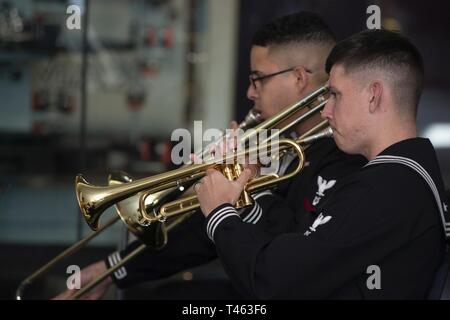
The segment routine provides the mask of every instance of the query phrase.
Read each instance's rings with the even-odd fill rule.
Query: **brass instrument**
[[[213,163],[208,163],[189,168],[183,168],[164,174],[127,183],[120,186],[98,187],[87,184],[84,179],[77,178],[77,189],[84,201],[80,206],[91,224],[98,220],[104,209],[128,193],[131,194],[138,193],[140,189],[144,189],[152,187],[156,190],[165,186],[171,187],[178,179],[198,179],[199,176],[203,177],[208,168],[219,168]],[[112,268],[108,269],[101,275],[76,293],[73,298],[77,299],[82,296],[147,248],[145,241],[150,234],[150,241],[157,239],[159,244],[165,244],[167,240],[167,233],[200,207],[196,195],[186,197],[164,204],[158,212],[153,212],[151,216],[145,213],[146,208],[142,205],[146,197],[141,195],[139,211],[143,217],[142,221],[152,228],[150,232],[136,234],[144,243],[137,248]],[[291,149],[297,153],[299,160],[297,167],[291,172],[282,176],[275,174],[260,177],[249,181],[235,207],[241,208],[252,204],[251,194],[273,186],[298,174],[304,166],[305,161],[304,148],[318,139],[332,136],[332,129],[328,127],[326,129],[302,139],[292,140],[286,139],[280,140],[279,153]],[[239,164],[221,166],[221,172],[231,180],[237,179],[242,168]],[[165,219],[176,216],[180,217],[166,226]],[[127,224],[130,230],[135,231],[136,225]],[[96,207],[94,202],[89,204],[90,201],[100,201]],[[159,186],[159,181],[163,182]]]
[[[246,151],[242,154],[232,154],[219,163],[209,162],[202,164],[194,164],[150,177],[123,184],[101,187],[90,185],[80,174],[76,178],[76,193],[80,208],[89,226],[94,230],[98,230],[98,222],[105,209],[118,202],[145,190],[146,192],[139,199],[139,215],[136,226],[133,221],[132,228],[145,227],[155,222],[165,222],[166,218],[179,214],[197,209],[198,206],[192,207],[192,197],[179,199],[171,203],[172,208],[175,204],[180,208],[174,212],[170,211],[166,205],[162,205],[161,209],[148,214],[144,199],[157,192],[178,186],[190,181],[196,181],[205,176],[208,169],[215,169],[221,172],[230,180],[236,180],[244,168],[239,164],[223,164],[244,156],[249,156],[260,150],[262,146],[257,146]],[[282,151],[292,148],[300,159],[299,165],[293,173],[282,176],[271,175],[255,178],[248,183],[246,190],[236,204],[238,209],[253,203],[247,193],[273,186],[292,177],[303,169],[300,165],[304,160],[304,153],[300,145],[304,142],[281,139],[277,151]],[[269,144],[269,149],[273,146]],[[127,224],[131,224],[128,219]]]
[[[121,201],[120,196],[116,206],[117,212],[123,222],[127,225],[131,232],[148,245],[156,248],[160,248],[166,244],[167,239],[156,236],[154,233],[146,234],[149,230],[154,230],[155,226],[150,229],[145,224],[150,220],[146,212],[152,213],[159,210],[161,205],[176,198],[185,190],[203,176],[198,174],[196,177],[192,176],[188,179],[178,179],[171,188],[167,186],[160,191],[153,189],[150,191],[141,191],[146,195],[143,198],[141,193],[132,195],[128,195]],[[291,129],[296,125],[316,114],[325,106],[326,102],[325,95],[329,92],[328,87],[323,86],[301,100],[286,108],[282,111],[257,125],[243,134],[240,142],[244,144],[264,129],[270,129],[278,127],[278,135],[282,134]],[[99,202],[95,202],[97,209],[89,208],[82,209],[84,218],[92,230],[97,230],[99,221],[100,213]],[[250,112],[244,121],[238,126],[244,129],[259,121],[259,117],[254,113]],[[323,121],[302,135],[299,139],[303,139],[327,127],[327,121]],[[298,112],[307,107],[309,110],[301,116],[293,118]],[[83,177],[78,177],[76,184],[82,185],[83,181]],[[262,143],[267,143],[275,138],[270,136]],[[278,126],[287,120],[290,121],[282,127]],[[209,148],[205,148],[201,154],[205,155]],[[96,194],[97,198],[105,195]],[[166,227],[162,226],[159,228],[163,229]],[[146,210],[142,210],[145,205]]]
[[[73,299],[79,298],[133,258],[150,246],[157,248],[163,247],[167,241],[167,233],[191,215],[198,206],[198,202],[195,196],[187,197],[172,201],[168,201],[173,194],[181,192],[204,176],[207,168],[217,168],[227,176],[232,179],[236,178],[242,169],[240,165],[235,164],[222,167],[210,162],[205,164],[188,166],[155,176],[134,181],[124,173],[109,176],[109,186],[105,187],[90,186],[80,174],[76,179],[76,191],[79,204],[84,216],[90,227],[96,231],[72,246],[23,281],[16,291],[16,299],[21,300],[26,287],[56,264],[60,260],[78,251],[99,234],[120,219],[125,222],[128,228],[144,243],[127,256],[122,259],[120,263],[106,271],[99,277],[77,292]],[[238,207],[248,205],[252,202],[250,195],[262,189],[272,187],[278,183],[292,177],[302,170],[304,162],[304,150],[309,144],[318,139],[331,136],[332,132],[325,120],[294,141],[286,139],[280,140],[280,153],[290,149],[294,150],[300,158],[299,164],[295,170],[289,174],[282,177],[275,175],[265,176],[254,179],[248,183],[243,194],[239,200]],[[244,134],[242,140],[247,141],[261,130],[274,128],[293,117],[303,108],[309,108],[309,111],[280,128],[281,133],[285,132],[323,108],[326,103],[325,95],[329,92],[325,85],[298,102],[286,108],[281,112],[259,124],[249,133]],[[98,227],[100,217],[103,211],[111,205],[115,205],[118,215],[101,227]],[[239,128],[248,128],[251,122],[259,121],[257,113],[250,113]],[[264,141],[269,145],[272,137]],[[257,153],[257,149],[248,151]],[[236,154],[229,156],[236,158]]]
[[[76,253],[82,249],[90,242],[104,231],[113,225],[122,218],[125,223],[129,220],[128,215],[133,215],[135,205],[134,201],[136,197],[131,197],[120,202],[115,205],[118,215],[106,222],[105,225],[74,244],[52,259],[21,282],[16,290],[15,296],[16,300],[22,300],[26,289],[37,279],[47,272],[61,260]],[[159,236],[164,235],[173,227],[189,216],[187,216],[175,219],[174,224],[170,225],[155,223],[145,228],[131,229],[131,225],[127,225],[135,235],[140,235],[137,237],[144,240],[144,242],[156,248],[160,248],[165,245],[167,241],[167,237],[163,238],[158,238]],[[260,114],[251,109],[242,122],[237,126],[241,129],[248,129],[261,121]],[[133,181],[125,172],[116,172],[109,175],[108,182],[111,185],[116,185]],[[128,255],[122,262],[125,263],[132,259],[144,250],[147,245],[144,244]],[[154,195],[155,203],[159,202],[155,199],[161,200],[171,194],[175,190],[165,190]],[[109,273],[103,277],[99,277],[99,282],[121,267],[122,264],[115,268],[111,268]],[[199,151],[203,154],[207,153],[204,151]],[[158,228],[163,228],[163,231],[158,230]]]

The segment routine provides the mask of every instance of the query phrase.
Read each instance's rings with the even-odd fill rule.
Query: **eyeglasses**
[[[257,87],[257,82],[260,81],[288,72],[295,70],[298,67],[293,67],[273,73],[267,75],[257,76],[257,75],[253,73],[249,75],[249,78],[250,82],[256,91]],[[307,73],[311,73],[313,72],[308,69],[304,68]]]

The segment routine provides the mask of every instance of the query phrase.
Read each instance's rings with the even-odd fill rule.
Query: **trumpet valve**
[[[232,164],[223,166],[222,171],[223,175],[228,179],[231,181],[235,180],[242,174],[243,170],[243,166],[240,164],[235,163],[237,164]],[[237,201],[235,205],[236,209],[238,209],[252,205],[254,201],[248,192],[244,190]]]

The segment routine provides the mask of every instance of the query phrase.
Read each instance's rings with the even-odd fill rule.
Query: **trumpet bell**
[[[76,176],[75,183],[76,195],[80,209],[84,218],[86,222],[92,230],[97,231],[98,229],[98,225],[101,214],[96,210],[99,202],[94,200],[99,198],[99,194],[94,192],[95,187],[89,184],[80,173]]]
[[[140,240],[148,246],[157,249],[164,247],[167,243],[167,235],[166,224],[159,221],[152,222],[150,225],[143,226],[141,222],[142,217],[139,206],[139,199],[142,193],[138,193],[115,204],[115,208],[120,218],[131,232]],[[108,177],[109,185],[116,185],[134,181],[130,176],[123,172],[114,172]],[[156,193],[154,197],[146,197],[146,206],[150,207],[154,207],[155,205],[154,199],[158,199],[158,193]]]

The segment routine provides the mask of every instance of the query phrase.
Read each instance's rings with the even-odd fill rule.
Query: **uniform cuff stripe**
[[[274,194],[271,191],[267,190],[268,191],[264,191],[256,194],[251,197],[255,200],[261,198],[259,197],[267,196],[271,196]]]
[[[259,205],[258,203],[255,203],[254,207],[249,215],[248,215],[242,220],[245,222],[255,224],[257,223],[262,215],[262,209]]]
[[[110,267],[114,267],[116,265],[122,260],[120,255],[119,252],[115,252],[108,256],[108,260],[110,264]],[[115,275],[116,279],[120,280],[126,277],[127,276],[127,272],[124,266],[123,266],[114,272],[114,277]]]
[[[212,226],[220,217],[222,215],[228,212],[237,212],[231,205],[230,205],[223,207],[215,212],[214,211],[211,215],[211,217],[207,224],[207,233],[210,234],[211,232]]]
[[[232,216],[239,216],[235,213],[228,213],[222,216],[221,217],[213,227],[212,230],[211,234],[209,235],[210,239],[214,241],[214,233],[219,224],[225,219]]]
[[[225,219],[232,216],[237,216],[239,217],[235,208],[230,205],[229,205],[220,209],[216,212],[211,215],[213,215],[207,224],[207,232],[208,236],[212,241],[214,238],[214,233],[218,225]]]
[[[257,211],[258,209],[258,205],[256,202],[253,206],[253,207],[249,214],[246,215],[243,219],[244,222],[249,222],[250,218],[251,220]]]

